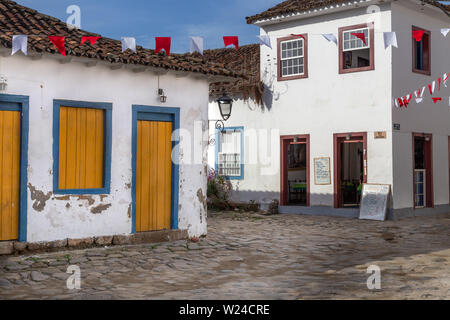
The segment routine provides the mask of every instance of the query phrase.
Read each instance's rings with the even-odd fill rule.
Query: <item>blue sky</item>
[[[282,1],[279,0],[143,0],[15,0],[19,3],[60,19],[66,21],[67,17],[66,8],[70,5],[78,5],[81,9],[82,28],[112,38],[119,39],[123,36],[136,37],[137,44],[149,48],[154,48],[154,36],[172,36],[172,52],[187,52],[189,48],[189,36],[201,36],[205,38],[205,49],[223,47],[222,35],[237,35],[240,39],[240,44],[256,43],[256,36],[259,32],[258,28],[245,22],[245,17],[265,10]]]
[[[242,44],[256,43],[256,35],[260,33],[257,27],[246,24],[245,17],[265,10],[281,1],[275,0],[138,0],[14,0],[20,4],[66,21],[67,17],[66,8],[73,3],[81,8],[82,29],[98,33],[104,36],[119,39],[123,36],[136,37],[137,44],[149,48],[155,48],[154,37],[159,36],[172,36],[172,52],[189,52],[190,36],[201,36],[205,38],[205,48],[218,48],[223,47],[222,35],[238,35]]]

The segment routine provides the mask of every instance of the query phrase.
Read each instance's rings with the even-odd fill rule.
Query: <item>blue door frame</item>
[[[21,111],[21,144],[20,167],[20,180],[19,203],[19,241],[23,242],[27,242],[27,177],[28,155],[28,146],[29,124],[29,97],[18,95],[0,94],[0,110],[15,111]]]
[[[172,122],[173,129],[172,156],[177,159],[177,163],[172,162],[171,204],[171,229],[174,230],[178,229],[178,212],[179,190],[179,167],[178,163],[179,155],[179,139],[180,117],[180,109],[171,107],[157,107],[151,106],[133,105],[132,108],[132,234],[136,233],[136,177],[137,133],[137,120],[156,121],[163,121]]]

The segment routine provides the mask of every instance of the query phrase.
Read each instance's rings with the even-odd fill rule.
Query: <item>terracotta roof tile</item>
[[[122,53],[120,41],[102,37],[94,46],[87,42],[81,46],[80,41],[82,36],[100,36],[100,35],[82,30],[69,30],[65,23],[53,17],[39,13],[35,10],[22,6],[10,0],[0,0],[0,45],[8,48],[12,47],[12,35],[19,34],[29,35],[28,44],[29,50],[43,53],[60,54],[55,46],[48,40],[48,36],[66,36],[66,55],[71,56],[92,58],[114,63],[134,64],[179,71],[195,72],[204,74],[239,78],[242,76],[213,61],[184,54],[172,54],[168,56],[164,53],[156,53],[152,50],[137,46],[137,55],[129,50]]]
[[[246,77],[233,82],[225,83],[221,82],[210,84],[210,96],[218,96],[224,93],[235,95],[242,94],[246,100],[249,96],[257,100],[262,93],[264,87],[260,79],[260,44],[252,44],[239,47],[239,51],[234,48],[227,48],[211,50],[204,50],[204,56],[206,60],[220,63],[225,67],[239,74],[242,74]]]
[[[263,12],[246,18],[248,24],[251,24],[259,20],[263,20],[273,18],[282,15],[291,14],[308,10],[315,9],[331,5],[352,2],[348,0],[287,0]],[[428,3],[442,8],[450,12],[450,5],[439,4],[429,0],[424,0]]]

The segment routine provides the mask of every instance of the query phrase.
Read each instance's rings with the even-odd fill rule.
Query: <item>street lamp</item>
[[[220,98],[215,101],[218,103],[218,104],[220,112],[221,115],[223,120],[226,121],[230,118],[232,109],[233,100],[224,93]]]

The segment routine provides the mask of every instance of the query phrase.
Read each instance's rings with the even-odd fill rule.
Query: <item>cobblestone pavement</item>
[[[264,216],[235,213],[211,213],[209,219],[209,235],[198,243],[179,241],[171,243],[131,246],[123,246],[0,258],[0,299],[229,299],[450,299],[450,215],[382,222],[363,221],[339,218],[288,215]],[[66,288],[67,268],[69,264],[79,266],[81,270],[81,290],[70,290]],[[367,267],[373,264],[381,268],[381,290],[371,291],[367,289]]]

